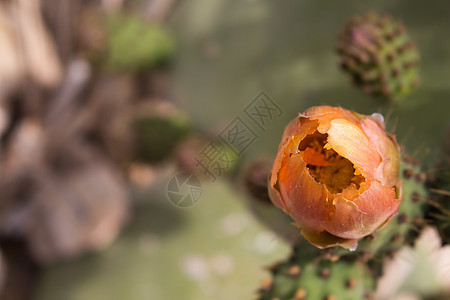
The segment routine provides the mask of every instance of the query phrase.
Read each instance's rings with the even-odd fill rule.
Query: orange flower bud
[[[283,135],[272,169],[269,185],[269,194],[273,203],[292,217],[307,240],[318,247],[323,248],[338,245],[354,250],[359,239],[370,234],[387,223],[397,212],[400,204],[401,182],[398,178],[400,158],[399,149],[394,136],[385,131],[382,115],[376,114],[369,116],[362,115],[340,108],[325,106],[311,107],[288,124]]]

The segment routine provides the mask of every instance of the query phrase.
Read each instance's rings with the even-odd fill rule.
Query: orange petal
[[[270,179],[269,178],[268,190],[269,196],[273,204],[275,205],[284,211],[289,214],[289,210],[288,210],[287,206],[283,200],[279,191],[277,187],[272,186],[270,183]]]
[[[376,178],[382,182],[383,184],[392,186],[397,185],[400,160],[399,148],[394,136],[386,133],[382,124],[380,125],[379,121],[373,120],[373,116],[362,120],[362,129],[368,137],[373,146],[382,157],[382,162],[376,171]]]
[[[304,151],[300,152],[300,154],[303,160],[306,164],[308,164],[316,166],[328,166],[332,164],[325,160],[325,155],[316,151],[310,147],[307,147]]]
[[[324,106],[314,106],[306,110],[303,115],[310,117],[314,119],[319,119],[324,122],[330,121],[337,118],[343,118],[356,121],[360,120],[355,114],[348,110],[344,109],[340,107]]]
[[[381,157],[360,127],[353,124],[352,122],[345,119],[336,119],[331,121],[330,125],[331,125],[327,132],[328,134],[328,142],[326,146],[329,146],[342,156],[350,160],[366,179],[367,180],[373,179],[375,175],[374,172],[381,163]]]
[[[332,217],[331,221],[324,223],[323,227],[330,233],[343,238],[352,239],[359,239],[371,233],[379,227],[389,218],[397,212],[401,201],[395,198],[395,190],[391,187],[383,186],[379,181],[372,181],[371,187],[352,201],[347,200],[342,197],[335,199],[335,204],[336,210]]]
[[[345,119],[354,124],[358,125],[360,121],[359,117],[350,111],[344,109],[340,107],[322,106],[315,106],[317,107],[312,107],[305,111],[304,115],[309,117],[312,120],[318,120],[320,124],[319,123],[318,131],[321,133],[326,133],[330,126],[331,121],[335,119]]]
[[[322,231],[322,222],[328,218],[329,214],[327,207],[327,193],[322,184],[316,182],[310,175],[305,163],[299,154],[295,154],[283,163],[278,175],[280,192],[289,213],[302,229],[307,228],[311,230]]]
[[[278,172],[281,166],[283,160],[291,154],[297,151],[299,142],[307,135],[312,134],[315,132],[318,125],[318,121],[311,121],[302,117],[298,117],[291,121],[286,128],[283,134],[282,140],[280,144],[278,149],[278,153],[274,161],[270,178],[270,186],[274,186],[278,180]]]

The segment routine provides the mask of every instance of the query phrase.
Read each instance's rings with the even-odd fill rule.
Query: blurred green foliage
[[[111,16],[107,19],[108,42],[107,61],[107,65],[119,71],[142,71],[169,62],[173,56],[175,48],[175,43],[171,34],[162,25],[149,23],[137,16],[128,16],[116,14]]]
[[[137,156],[140,160],[151,163],[157,162],[167,158],[174,148],[192,129],[191,124],[187,117],[179,113],[174,113],[173,115],[169,116],[152,115],[139,117],[134,120],[132,125],[136,141],[137,152]]]

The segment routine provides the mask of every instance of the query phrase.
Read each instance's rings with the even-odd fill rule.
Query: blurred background
[[[375,2],[349,1],[189,0],[0,0],[0,299],[78,300],[124,299],[254,299],[257,286],[268,274],[265,268],[287,256],[296,234],[286,218],[265,201],[258,202],[252,195],[264,193],[265,171],[275,153],[285,125],[306,108],[316,105],[336,105],[365,114],[382,113],[390,130],[409,154],[423,162],[426,172],[433,173],[443,154],[442,145],[449,142],[450,122],[450,40],[448,36],[450,8],[447,1],[383,0]],[[363,14],[369,9],[389,13],[404,23],[421,54],[421,87],[400,102],[393,104],[374,99],[355,88],[339,68],[335,50],[337,35],[350,16]],[[221,168],[203,164],[214,154],[221,157]],[[247,135],[236,139],[232,134],[246,128]],[[264,112],[263,119],[254,117],[258,110]]]

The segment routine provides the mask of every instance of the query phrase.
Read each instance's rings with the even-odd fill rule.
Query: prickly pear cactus
[[[337,51],[342,69],[350,75],[354,83],[361,88],[368,94],[381,97],[390,101],[394,101],[403,97],[417,87],[419,83],[419,74],[418,70],[419,56],[416,46],[410,39],[403,24],[395,20],[389,15],[380,16],[371,12],[362,17],[354,17],[346,24],[338,39]]]
[[[265,281],[259,289],[260,299],[372,299],[377,279],[381,274],[383,258],[393,256],[401,246],[413,242],[424,222],[423,217],[424,206],[427,195],[425,187],[425,175],[411,158],[405,155],[401,167],[401,174],[403,181],[403,187],[402,191],[403,199],[398,213],[387,226],[375,233],[360,240],[357,250],[351,252],[343,248],[339,248],[319,250],[305,242],[294,248],[292,256],[289,260],[271,268],[272,278]]]
[[[319,251],[309,244],[304,243],[295,248],[292,255],[288,261],[272,267],[273,277],[263,281],[262,285],[259,290],[260,294],[260,299],[293,299],[297,300],[306,299],[362,299],[372,291],[375,283],[370,271],[365,264],[359,261],[346,261],[336,256],[330,255],[330,251]]]

